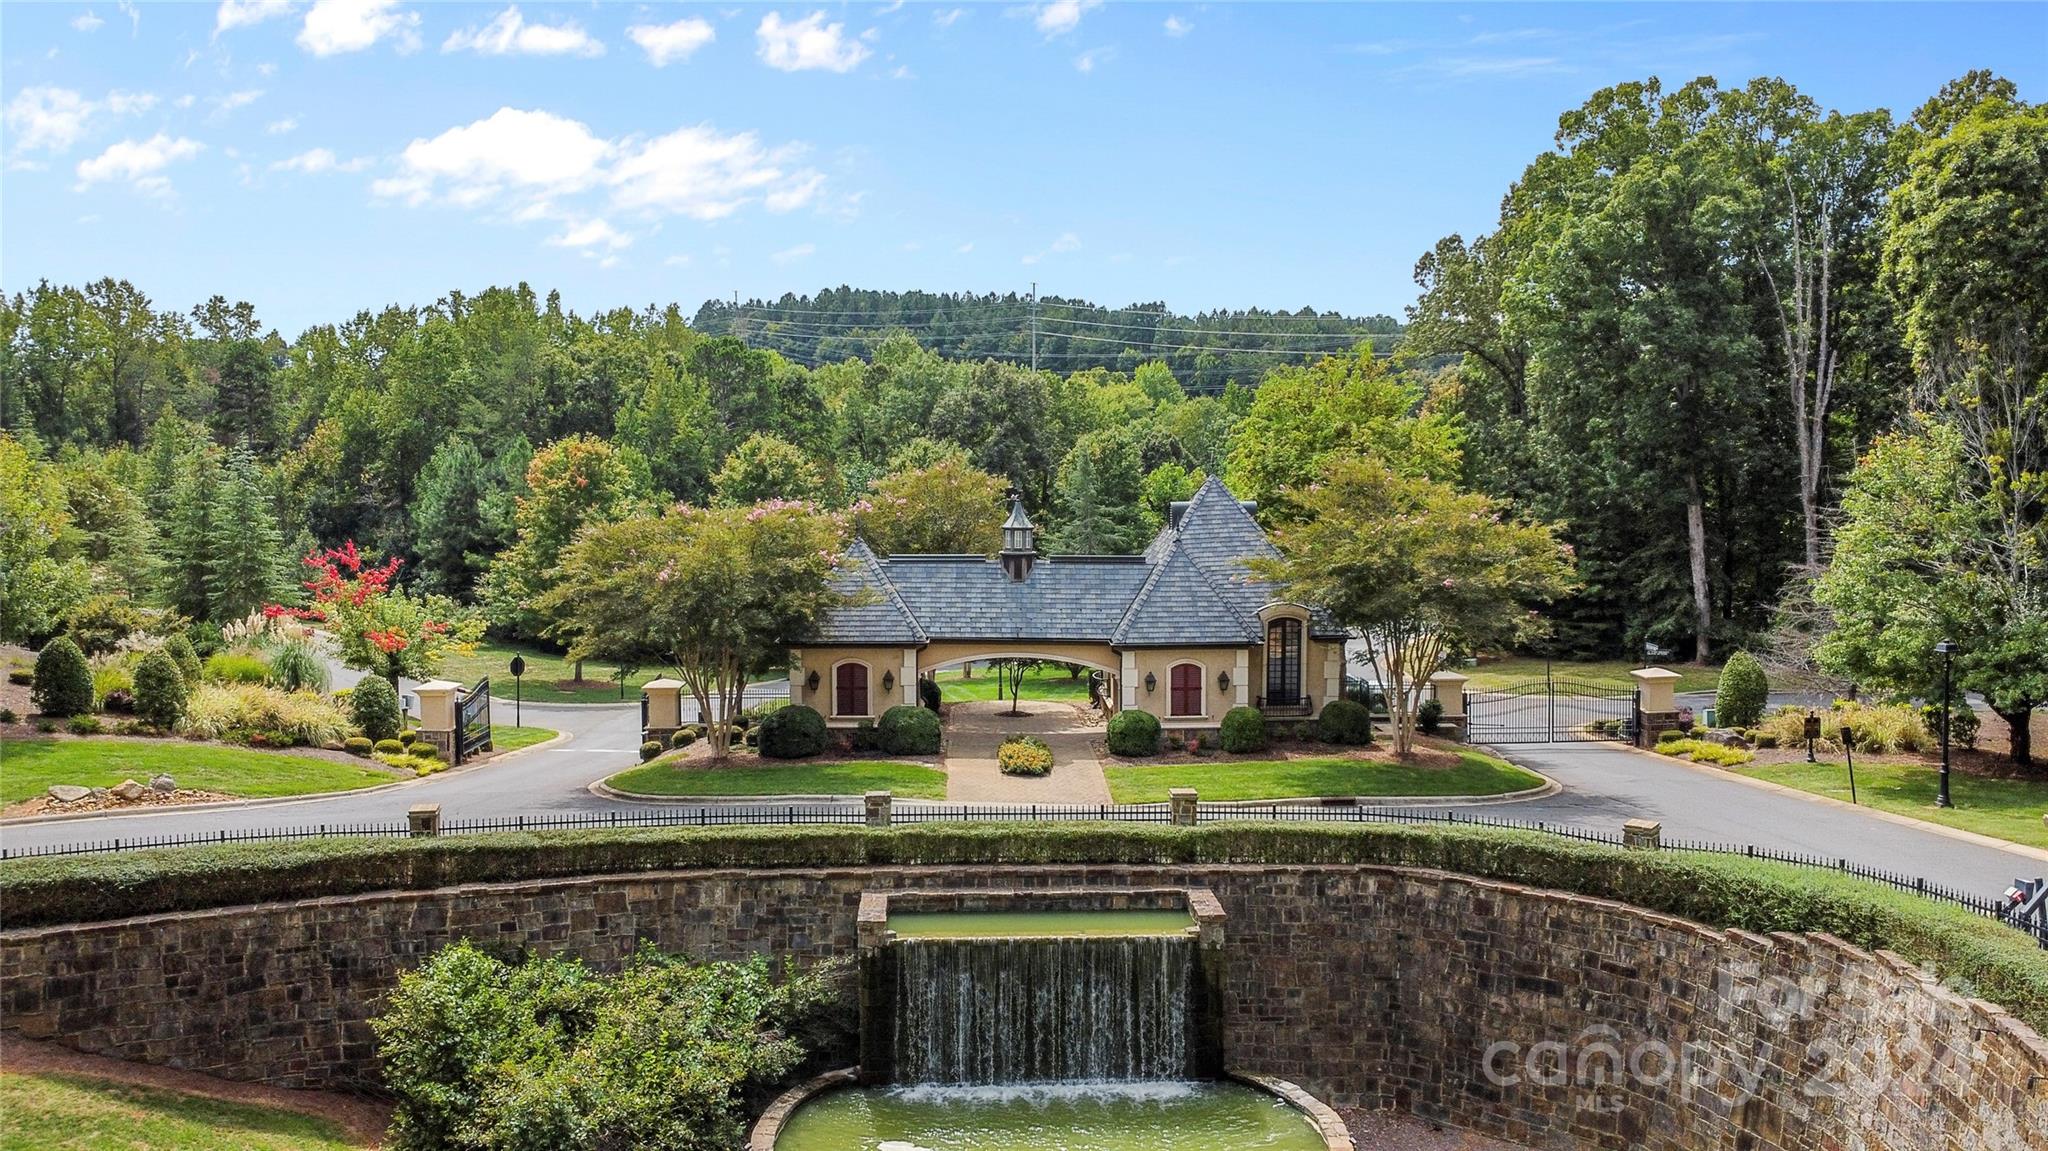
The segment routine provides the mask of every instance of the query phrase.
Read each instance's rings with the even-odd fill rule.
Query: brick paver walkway
[[[1009,701],[974,701],[949,705],[945,765],[949,776],[948,801],[974,803],[1108,804],[1110,797],[1101,765],[1092,748],[1104,729],[1099,713],[1066,703],[1019,700],[1023,718],[999,714],[1009,709]],[[1003,737],[1015,734],[1034,734],[1051,746],[1056,764],[1050,774],[1042,777],[1006,776],[999,771],[996,755]]]

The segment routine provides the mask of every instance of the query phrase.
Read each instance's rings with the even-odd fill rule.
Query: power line
[[[1350,340],[1354,342],[1364,339],[1400,339],[1401,334],[1383,334],[1367,332],[1308,332],[1223,330],[1203,328],[1177,328],[1169,327],[1145,328],[1140,325],[1084,320],[1048,315],[1043,318],[1049,322],[1124,330],[1137,330],[1156,333],[1193,334],[1199,335]]]

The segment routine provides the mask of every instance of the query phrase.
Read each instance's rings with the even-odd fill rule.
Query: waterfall
[[[893,942],[896,1012],[892,1046],[898,1083],[963,1085],[1188,1079],[1195,1072],[1189,1021],[1196,984],[1196,941],[1187,934],[1101,937],[901,939]]]

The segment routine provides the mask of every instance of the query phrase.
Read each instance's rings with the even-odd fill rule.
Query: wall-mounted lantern
[[[893,671],[885,671],[881,681],[883,690],[886,693],[894,690],[896,680]]]
[[[1217,684],[1220,691],[1228,691],[1231,684],[1230,673],[1226,670],[1218,672],[1217,679]]]
[[[1157,682],[1156,674],[1148,672],[1145,677],[1144,682],[1145,690],[1149,694],[1156,690]]]
[[[804,685],[807,692],[815,692],[819,687],[821,680],[819,672],[814,669],[809,672],[805,678]]]

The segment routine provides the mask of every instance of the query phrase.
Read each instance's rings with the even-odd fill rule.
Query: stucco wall
[[[809,705],[824,715],[830,726],[855,726],[861,718],[876,719],[891,706],[916,703],[916,649],[903,647],[848,647],[802,648],[794,653],[790,683],[792,702]],[[869,713],[866,717],[835,715],[834,668],[847,660],[868,664]],[[806,680],[813,670],[819,676],[816,690],[805,689]],[[894,674],[893,687],[885,693],[882,682],[885,672]]]
[[[1715,930],[1608,902],[1433,872],[1378,867],[1226,866],[683,872],[366,895],[0,934],[0,995],[6,1028],[96,1052],[296,1087],[374,1083],[369,1018],[400,972],[457,937],[502,949],[569,950],[603,966],[620,962],[641,939],[709,959],[769,950],[808,962],[853,952],[863,889],[1208,886],[1231,922],[1227,1026],[1232,1065],[1297,1081],[1334,1103],[1396,1108],[1536,1146],[1621,1148],[2048,1149],[2048,1043],[2000,1010],[1946,991],[1895,957],[1867,954],[1824,936],[1759,936]],[[1654,1062],[1660,1049],[1686,1059],[1684,1075]]]
[[[1125,652],[1127,672],[1121,679],[1125,704],[1154,714],[1166,728],[1216,728],[1229,708],[1249,704],[1259,692],[1250,679],[1253,654],[1248,648],[1183,647],[1135,649]],[[1204,709],[1201,715],[1185,717],[1170,716],[1172,666],[1185,662],[1193,662],[1203,667]],[[1226,671],[1232,676],[1228,692],[1218,689],[1217,674]],[[1155,687],[1148,692],[1144,683],[1148,673],[1155,677]]]

